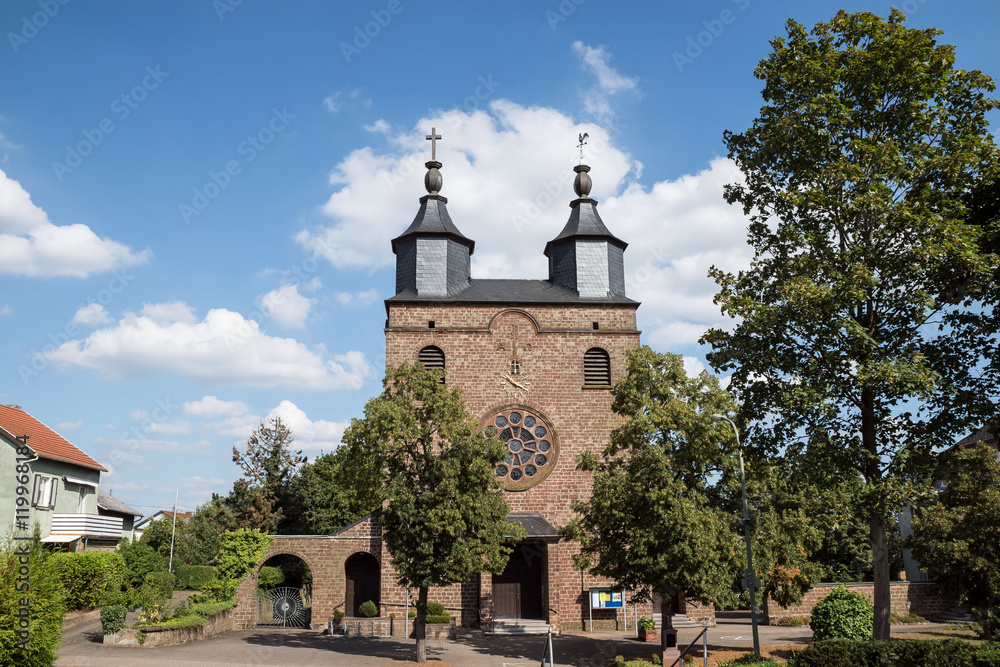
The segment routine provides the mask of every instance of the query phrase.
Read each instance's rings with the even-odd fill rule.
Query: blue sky
[[[841,9],[888,14],[890,3],[717,0],[712,2],[614,3],[591,0],[485,3],[402,0],[344,3],[216,0],[195,3],[6,0],[0,11],[0,402],[19,404],[110,468],[101,485],[146,514],[172,503],[175,488],[187,510],[229,488],[238,474],[230,453],[260,420],[278,414],[291,423],[298,444],[311,456],[335,448],[344,427],[380,389],[384,358],[384,300],[394,292],[391,239],[408,225],[417,209],[429,147],[422,137],[436,126],[448,207],[459,229],[476,241],[474,277],[546,277],[543,246],[566,222],[577,133],[590,133],[587,157],[604,221],[625,241],[628,294],[644,303],[638,312],[645,342],[662,351],[683,352],[693,372],[705,359],[697,340],[706,327],[722,323],[706,273],[712,264],[735,271],[749,263],[743,215],[721,200],[722,185],[739,177],[725,156],[721,133],[746,129],[759,112],[761,84],[752,73],[790,17],[810,26]],[[956,45],[958,65],[1000,77],[996,2],[900,1],[910,27],[940,27],[943,42]]]

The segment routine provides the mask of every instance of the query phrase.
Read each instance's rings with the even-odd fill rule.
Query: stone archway
[[[349,617],[359,616],[358,609],[363,602],[370,601],[374,602],[377,608],[381,609],[380,572],[380,566],[376,558],[368,552],[356,552],[347,559],[344,566],[345,586],[345,614]]]

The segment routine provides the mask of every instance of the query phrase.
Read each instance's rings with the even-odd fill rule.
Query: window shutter
[[[32,496],[32,506],[38,506],[40,500],[42,490],[44,487],[44,481],[41,475],[36,474],[35,477]]]
[[[54,509],[56,504],[56,497],[58,489],[59,483],[57,478],[49,478],[50,490],[50,495],[48,507]]]
[[[429,346],[420,350],[418,358],[425,368],[430,369],[445,369],[445,356],[443,351],[439,348],[435,346]]]
[[[585,353],[584,364],[585,385],[592,386],[611,386],[610,358],[609,355],[604,349],[598,348],[592,348]]]

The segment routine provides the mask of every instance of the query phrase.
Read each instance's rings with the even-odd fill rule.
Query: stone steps
[[[672,618],[672,625],[675,629],[688,628],[700,628],[703,626],[683,614],[675,614]],[[653,612],[652,617],[656,625],[656,629],[658,630],[662,629],[662,621],[660,612]]]
[[[545,620],[529,619],[497,619],[493,621],[493,635],[543,635],[547,634],[548,628],[548,624]]]

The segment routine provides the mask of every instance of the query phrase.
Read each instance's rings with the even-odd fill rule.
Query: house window
[[[591,348],[585,353],[584,362],[584,371],[585,379],[584,384],[587,386],[611,386],[610,358],[607,351],[601,348]]]
[[[35,479],[32,504],[38,508],[54,509],[55,505],[58,485],[56,478],[36,474]]]
[[[420,350],[418,357],[419,362],[427,369],[434,369],[445,370],[445,356],[443,350],[436,346],[427,346]],[[439,382],[444,382],[443,376]]]

